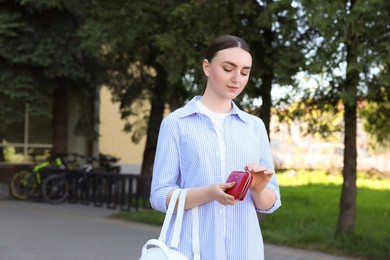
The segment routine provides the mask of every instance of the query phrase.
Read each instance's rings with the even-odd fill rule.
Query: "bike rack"
[[[71,203],[80,203],[84,205],[88,205],[92,204],[97,207],[101,207],[105,206],[110,209],[118,209],[125,211],[138,210],[141,206],[144,208],[150,208],[149,202],[151,177],[146,177],[136,174],[121,174],[105,172],[90,172],[80,175],[80,173],[70,171],[68,177],[70,189],[68,200]]]

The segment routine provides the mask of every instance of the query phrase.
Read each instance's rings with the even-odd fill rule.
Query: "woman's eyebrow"
[[[221,63],[225,63],[230,65],[234,67],[238,67],[236,64],[230,61],[224,61]],[[244,66],[243,69],[251,69],[251,66]]]

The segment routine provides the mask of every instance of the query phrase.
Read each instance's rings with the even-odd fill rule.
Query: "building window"
[[[0,162],[13,163],[21,163],[41,161],[47,158],[52,147],[52,119],[47,116],[35,116],[30,113],[28,104],[26,104],[24,111],[24,119],[19,122],[15,122],[5,126],[3,130],[0,134]]]

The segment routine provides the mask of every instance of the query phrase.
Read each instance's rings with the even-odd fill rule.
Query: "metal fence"
[[[79,203],[85,205],[93,205],[97,207],[106,207],[110,209],[118,209],[125,211],[137,210],[140,208],[150,208],[149,200],[150,192],[151,177],[146,177],[135,174],[121,174],[102,172],[92,172],[84,174],[81,177],[79,172],[75,171],[70,171],[67,176],[70,190],[68,197],[68,202],[73,203]]]

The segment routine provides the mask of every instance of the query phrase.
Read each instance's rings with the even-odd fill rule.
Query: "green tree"
[[[67,91],[71,88],[80,93],[80,103],[86,105],[82,107],[92,113],[91,96],[96,93],[98,69],[96,61],[85,51],[81,49],[76,32],[82,21],[83,17],[82,13],[83,5],[73,1],[49,0],[22,0],[18,1],[2,0],[0,14],[0,120],[5,124],[23,120],[24,110],[24,104],[28,103],[31,115],[53,117],[53,140],[54,150],[58,152],[65,152],[67,148],[66,132],[67,126],[67,110],[66,101]],[[90,113],[85,112],[80,115],[78,132],[88,133],[95,121],[89,117]],[[52,103],[53,111],[49,110]]]
[[[304,67],[304,55],[302,51],[306,35],[298,30],[300,21],[299,10],[291,1],[254,1],[250,0],[244,1],[214,1],[210,2],[193,0],[177,6],[173,13],[174,24],[172,30],[159,38],[166,52],[165,61],[165,66],[169,67],[172,77],[183,77],[183,65],[188,69],[184,72],[194,83],[188,85],[189,90],[200,91],[202,87],[202,69],[200,63],[203,58],[202,54],[207,47],[207,43],[218,35],[227,34],[237,35],[244,38],[251,46],[254,63],[250,82],[244,95],[240,96],[237,101],[248,111],[261,117],[265,123],[267,130],[269,129],[272,102],[271,95],[271,89],[274,84],[285,85],[294,83],[294,75]],[[262,98],[262,107],[256,111],[253,106],[253,100]],[[172,57],[171,53],[177,54]]]
[[[300,27],[302,20],[300,9],[293,1],[275,1],[267,0],[267,1],[251,1],[252,5],[247,11],[251,10],[241,23],[248,19],[249,22],[242,33],[249,36],[248,40],[253,48],[253,53],[256,61],[253,76],[253,88],[249,88],[249,101],[260,97],[262,101],[262,105],[258,111],[252,111],[262,118],[266,126],[268,133],[271,116],[272,98],[271,92],[274,85],[285,86],[295,86],[295,75],[300,71],[304,70],[305,66],[304,47],[306,42],[310,40],[304,30]],[[248,110],[253,109],[253,104],[249,104]],[[257,9],[256,6],[253,2],[258,4]],[[274,101],[279,102],[279,100]]]
[[[141,174],[145,176],[151,176],[160,124],[167,104],[171,102],[173,96],[178,96],[179,92],[175,92],[180,78],[168,79],[167,69],[161,62],[161,56],[164,55],[158,41],[159,35],[169,32],[171,24],[169,18],[172,11],[178,3],[174,1],[104,1],[96,0],[89,6],[88,19],[80,32],[84,45],[95,53],[98,58],[103,62],[106,68],[106,75],[105,82],[112,92],[115,101],[120,102],[120,111],[123,118],[129,120],[125,130],[132,131],[132,139],[135,143],[146,134],[146,144],[144,152]]]
[[[136,142],[146,133],[147,138],[141,174],[147,176],[151,175],[158,132],[164,109],[174,110],[182,105],[188,98],[202,89],[203,73],[201,69],[202,54],[210,40],[221,34],[233,34],[243,36],[252,45],[257,63],[253,72],[253,85],[258,89],[263,89],[261,93],[248,91],[249,95],[261,95],[265,96],[263,108],[271,107],[270,91],[271,85],[277,81],[283,82],[290,81],[292,76],[303,64],[303,55],[299,52],[297,26],[293,21],[296,12],[290,1],[273,5],[269,0],[269,6],[261,5],[256,1],[246,1],[239,3],[232,1],[192,1],[184,2],[135,1],[124,3],[120,1],[95,1],[89,9],[87,22],[80,33],[87,48],[94,51],[107,67],[107,85],[111,88],[115,100],[120,102],[121,117],[129,119],[125,129],[132,132],[132,139]],[[273,33],[273,42],[268,42],[268,47],[264,42],[263,36],[265,27],[262,14],[272,6],[272,12],[267,13],[267,32]],[[273,70],[271,80],[267,81],[261,79],[268,71],[268,66],[262,66],[264,60],[272,61]],[[138,105],[149,100],[150,110]],[[263,116],[267,125],[269,125],[269,113]],[[290,43],[284,43],[286,38]]]
[[[385,67],[384,57],[388,57],[388,51],[389,33],[388,20],[390,8],[388,0],[352,0],[335,2],[302,0],[305,10],[306,17],[312,32],[317,36],[317,40],[308,45],[310,69],[311,73],[325,75],[327,84],[320,85],[318,89],[310,93],[310,99],[315,103],[306,103],[307,106],[313,105],[318,106],[329,104],[337,110],[336,104],[341,100],[343,104],[344,118],[344,142],[345,148],[344,153],[343,182],[337,228],[337,234],[352,233],[354,229],[356,210],[356,178],[357,156],[356,138],[357,116],[357,102],[360,97],[370,98],[378,95],[378,86],[373,69],[380,69],[383,73],[388,75],[388,71]]]

